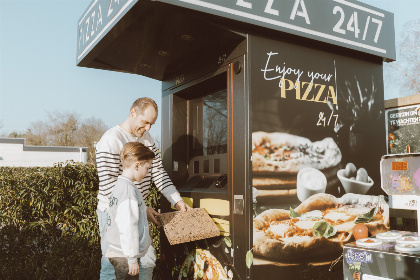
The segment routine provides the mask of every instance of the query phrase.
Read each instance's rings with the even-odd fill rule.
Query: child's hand
[[[128,264],[129,268],[129,270],[128,274],[131,275],[135,275],[139,274],[139,265],[137,261],[136,263]]]
[[[147,219],[148,221],[153,223],[157,225],[157,226],[161,226],[161,225],[160,221],[156,218],[156,216],[160,216],[160,214],[152,208],[151,207],[147,207],[147,211],[146,209],[147,215]]]

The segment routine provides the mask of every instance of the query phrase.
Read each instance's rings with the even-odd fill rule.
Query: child
[[[124,145],[120,155],[123,171],[116,182],[111,195],[108,209],[107,230],[106,238],[109,244],[109,248],[105,256],[108,257],[115,269],[116,279],[138,279],[139,267],[138,259],[145,255],[151,243],[146,210],[147,208],[140,192],[133,182],[136,181],[140,182],[147,174],[150,166],[155,155],[152,151],[142,144],[137,142],[129,142]]]

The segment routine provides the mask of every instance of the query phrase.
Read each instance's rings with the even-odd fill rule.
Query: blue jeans
[[[102,255],[101,262],[100,280],[112,280],[116,279],[115,270],[113,266],[110,262],[108,258],[104,257],[107,251],[109,246],[107,242],[106,241],[107,215],[107,211],[102,211],[98,209],[97,208],[97,212],[100,234],[100,238]]]
[[[153,276],[153,267],[142,267],[140,264],[139,273],[139,280],[152,280]]]
[[[109,258],[109,260],[113,266],[115,270],[116,278],[116,280],[136,280],[138,279],[137,275],[129,275],[129,267],[127,258],[123,257],[111,257],[113,258]]]
[[[106,225],[107,217],[107,211],[102,211],[97,208],[97,212],[100,234],[100,238],[102,255],[101,262],[100,280],[112,280],[116,279],[115,270],[113,266],[105,255],[109,246],[107,241],[106,243],[106,233],[107,223]],[[139,280],[152,280],[153,270],[155,266],[156,254],[152,244],[145,256],[141,258],[140,263]]]

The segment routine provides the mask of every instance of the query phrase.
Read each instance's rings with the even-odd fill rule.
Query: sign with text
[[[331,263],[343,253],[342,243],[354,241],[351,229],[365,216],[374,217],[376,204],[378,209],[386,204],[381,195],[378,161],[385,152],[383,86],[382,63],[365,61],[336,53],[250,35],[248,39],[249,53],[249,65],[252,143],[252,182],[256,216],[253,221],[253,275],[255,280],[276,279],[280,275],[286,279],[319,279],[343,279],[342,271],[328,273],[328,278],[324,277]],[[377,219],[383,231],[389,230],[388,217]],[[352,205],[346,209],[333,208],[341,204]],[[378,213],[387,213],[385,205]],[[357,261],[357,256],[352,255],[347,258]]]
[[[106,34],[130,9],[139,0],[94,0],[87,9],[78,22],[77,57],[77,63],[81,61],[81,60]]]
[[[349,0],[325,0],[319,1],[297,0],[172,0],[159,0],[159,1],[233,19],[240,21],[281,31],[364,52],[392,60],[396,59],[395,48],[394,19],[393,14],[357,1]]]
[[[399,154],[408,152],[415,153],[420,153],[420,103],[419,105],[407,106],[397,108],[387,109],[385,116],[386,120],[387,138],[388,154]]]

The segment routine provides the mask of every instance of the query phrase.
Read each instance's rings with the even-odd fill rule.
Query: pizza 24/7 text
[[[334,75],[330,74],[309,72],[308,70],[307,75],[311,80],[310,82],[301,82],[300,79],[304,72],[302,69],[286,67],[286,63],[284,61],[283,66],[275,65],[274,67],[270,65],[270,61],[271,57],[279,53],[269,52],[265,66],[265,68],[260,70],[264,73],[264,80],[279,80],[278,84],[281,89],[280,94],[280,98],[286,98],[286,91],[294,91],[296,100],[301,100],[325,103],[327,103],[330,99],[333,104],[337,104],[337,99],[336,92],[333,86],[329,86],[322,84],[315,84],[313,80],[322,80],[328,83]],[[293,75],[297,77],[294,81],[286,79],[286,75]]]
[[[78,51],[82,51],[84,49],[106,28],[108,28],[111,23],[115,22],[118,14],[122,12],[126,9],[128,4],[132,4],[133,0],[98,0],[93,2],[85,13],[80,20],[78,26]]]

